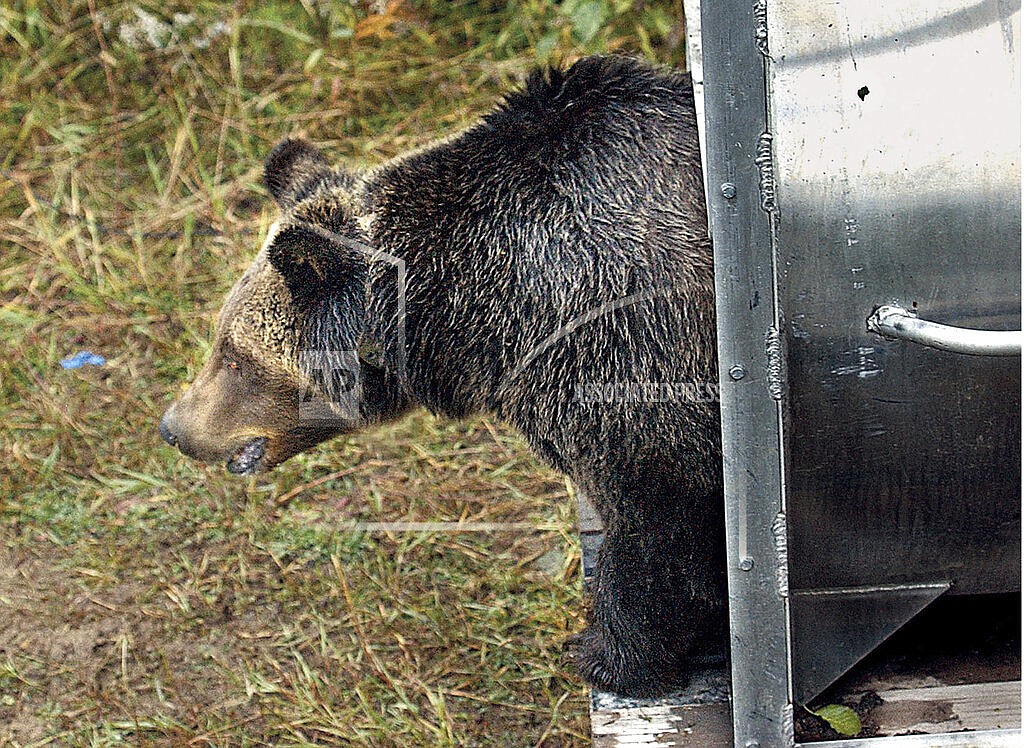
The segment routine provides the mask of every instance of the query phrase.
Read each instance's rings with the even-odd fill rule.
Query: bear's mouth
[[[232,457],[226,464],[227,469],[230,473],[238,475],[252,475],[257,471],[265,455],[268,441],[266,437],[258,437],[244,444]]]

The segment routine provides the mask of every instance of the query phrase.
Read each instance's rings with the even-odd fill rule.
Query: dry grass
[[[339,159],[375,163],[469,121],[540,58],[625,47],[678,64],[681,10],[675,2],[287,2],[179,5],[28,0],[0,7],[0,327],[5,352],[0,365],[0,745],[579,745],[588,741],[584,688],[562,667],[560,642],[582,622],[571,505],[562,479],[538,465],[499,423],[442,423],[425,414],[332,443],[247,483],[185,461],[160,443],[154,426],[179,384],[192,376],[208,352],[212,315],[274,214],[256,179],[264,155],[285,134],[304,133]],[[353,521],[509,523],[490,532],[368,532]],[[105,355],[107,366],[64,371],[58,361],[82,348]],[[149,39],[139,8],[152,14]]]

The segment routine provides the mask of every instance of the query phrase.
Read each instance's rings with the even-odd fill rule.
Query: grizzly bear
[[[212,355],[190,388],[160,421],[161,436],[185,454],[243,475],[263,471],[328,438],[401,415],[417,405],[451,419],[487,413],[517,429],[539,457],[566,475],[594,501],[606,533],[592,581],[589,627],[569,640],[568,652],[583,677],[595,687],[626,695],[656,695],[682,683],[695,653],[721,641],[725,596],[724,534],[717,380],[713,261],[707,225],[693,94],[689,75],[618,56],[584,58],[567,68],[537,71],[471,127],[364,172],[332,166],[316,148],[300,139],[281,142],[265,162],[265,186],[281,209],[259,253],[228,296],[216,325]]]

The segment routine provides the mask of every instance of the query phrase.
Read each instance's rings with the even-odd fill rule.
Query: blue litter
[[[60,365],[65,369],[76,369],[88,365],[101,366],[105,365],[106,360],[103,356],[87,351],[80,351],[74,355],[60,360]]]

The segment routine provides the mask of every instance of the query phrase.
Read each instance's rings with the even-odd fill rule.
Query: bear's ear
[[[326,230],[320,231],[305,225],[287,227],[280,231],[267,248],[267,256],[270,263],[281,275],[292,294],[296,296],[319,296],[342,289],[348,282],[354,268],[352,267],[356,254],[344,246],[339,237]]]
[[[317,177],[331,174],[330,164],[320,151],[305,140],[297,139],[285,139],[276,146],[267,159],[264,169],[264,184],[277,203],[284,209],[293,205],[302,189]]]

